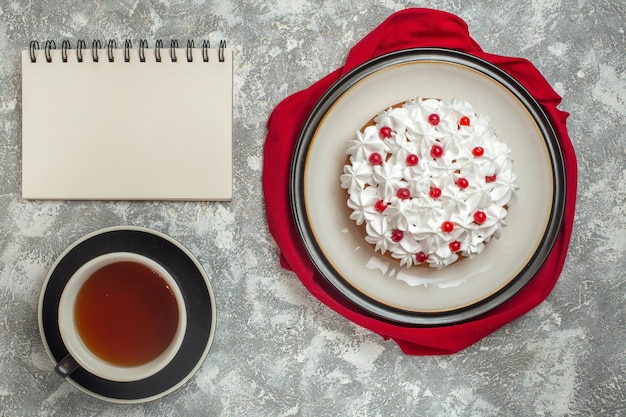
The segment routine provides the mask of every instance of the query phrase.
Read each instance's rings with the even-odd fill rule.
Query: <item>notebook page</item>
[[[193,62],[187,62],[185,48],[176,49],[177,62],[171,62],[168,49],[163,51],[162,61],[158,62],[151,56],[152,50],[147,48],[145,62],[140,62],[136,49],[130,51],[130,62],[124,62],[124,49],[113,49],[114,62],[109,62],[106,49],[100,50],[99,62],[95,62],[85,50],[83,62],[78,62],[74,49],[68,51],[67,62],[62,62],[60,50],[50,50],[51,62],[46,61],[43,50],[39,50],[36,63],[31,62],[29,51],[22,51],[22,196],[27,199],[170,200],[229,200],[232,196],[232,50],[224,48],[224,62],[218,62],[218,49],[208,49],[209,62],[203,62],[201,48],[193,49]]]

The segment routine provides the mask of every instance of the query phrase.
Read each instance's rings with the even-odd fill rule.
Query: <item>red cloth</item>
[[[280,103],[270,115],[264,153],[263,185],[269,229],[281,252],[281,265],[295,273],[314,296],[341,315],[387,339],[392,338],[406,354],[417,355],[449,354],[462,350],[527,312],[543,301],[552,290],[563,267],[572,230],[577,186],[577,164],[575,154],[566,129],[566,119],[568,114],[555,108],[562,99],[528,60],[486,54],[469,35],[466,23],[457,16],[436,10],[411,8],[393,14],[352,48],[343,67],[336,70],[307,89],[292,95]],[[567,191],[564,218],[555,246],[545,263],[533,279],[515,296],[497,308],[469,322],[441,327],[411,327],[379,320],[348,301],[341,295],[316,271],[303,246],[292,218],[289,201],[290,162],[297,138],[312,108],[328,88],[344,74],[366,61],[389,52],[416,47],[440,47],[466,52],[495,64],[521,82],[542,106],[553,124],[561,144],[565,162]]]

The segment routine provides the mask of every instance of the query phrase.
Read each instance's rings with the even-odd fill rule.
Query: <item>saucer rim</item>
[[[43,317],[43,307],[49,295],[50,282],[60,263],[68,257],[72,251],[78,248],[87,241],[108,233],[125,232],[132,232],[148,234],[165,241],[180,251],[194,265],[206,288],[211,317],[204,348],[191,369],[168,388],[150,395],[142,396],[137,395],[131,398],[119,398],[102,394],[96,390],[86,388],[81,382],[80,373],[78,378],[70,376],[65,379],[80,390],[91,396],[108,402],[124,404],[142,403],[152,401],[165,396],[175,391],[191,379],[196,373],[204,362],[214,340],[216,324],[216,309],[215,296],[207,273],[193,254],[177,240],[161,232],[141,226],[113,226],[99,229],[83,236],[72,243],[60,254],[49,269],[42,285],[38,305],[38,323],[40,336],[47,354],[54,366],[62,357],[56,358],[49,343],[47,334],[55,330],[46,329]],[[90,377],[95,378],[105,384],[136,384],[142,381],[149,381],[153,376],[137,381],[121,383],[100,378],[84,370],[77,370]],[[83,261],[85,262],[92,258],[106,253],[119,251],[119,249],[109,248]],[[181,291],[185,297],[184,282],[178,281],[178,285],[182,287]],[[186,353],[181,349],[173,360]],[[190,329],[185,337],[196,329]],[[63,344],[63,348],[67,353],[67,347]],[[135,252],[147,256],[140,251]],[[59,309],[57,303],[54,309]],[[65,288],[66,281],[61,288]]]

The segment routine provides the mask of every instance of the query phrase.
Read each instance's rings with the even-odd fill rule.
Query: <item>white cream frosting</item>
[[[508,208],[516,203],[516,176],[512,169],[513,160],[509,147],[497,137],[488,117],[476,114],[469,102],[458,99],[442,100],[417,98],[381,112],[374,118],[374,124],[356,132],[346,151],[350,161],[343,168],[340,186],[348,191],[349,197],[347,204],[352,211],[350,217],[358,225],[365,225],[366,241],[382,254],[388,252],[403,265],[410,267],[415,264],[426,263],[433,268],[443,268],[463,257],[473,257],[482,252],[487,242],[500,236]]]

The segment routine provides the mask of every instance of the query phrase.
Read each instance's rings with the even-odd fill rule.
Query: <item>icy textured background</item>
[[[0,308],[0,416],[8,416],[272,416],[592,416],[626,416],[626,133],[625,0],[440,1],[403,3],[392,0],[310,0],[14,1],[0,0]],[[561,108],[571,113],[568,126],[579,160],[579,194],[575,228],[568,260],[555,290],[540,307],[457,355],[443,357],[407,357],[395,346],[343,319],[314,299],[294,275],[279,268],[277,250],[267,230],[261,188],[262,153],[269,113],[286,96],[304,88],[342,64],[350,48],[391,13],[408,6],[429,6],[455,13],[468,23],[471,34],[487,52],[530,59],[564,98]],[[21,77],[19,52],[32,40],[112,38],[183,39],[226,39],[235,52],[234,116],[235,194],[230,203],[113,202],[31,202],[20,198]],[[219,321],[214,344],[198,374],[179,390],[164,398],[144,405],[120,406],[92,399],[55,375],[40,339],[37,324],[37,301],[45,273],[59,254],[76,239],[99,228],[115,225],[145,226],[167,233],[195,254],[211,278],[216,295]]]

